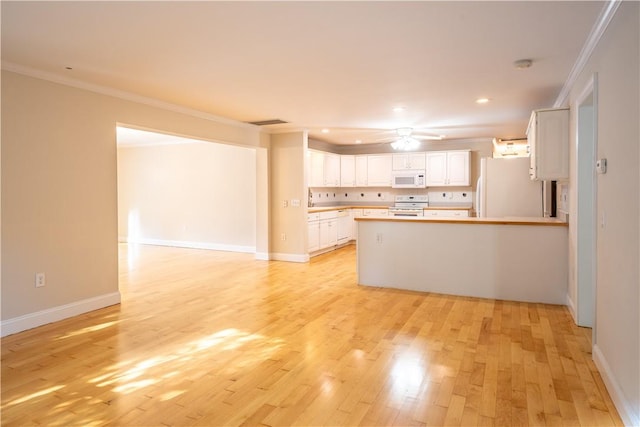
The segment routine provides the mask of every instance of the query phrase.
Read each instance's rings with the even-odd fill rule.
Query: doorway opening
[[[260,214],[264,209],[260,206],[263,196],[258,197],[262,189],[259,184],[264,168],[258,167],[263,160],[259,148],[241,146],[189,138],[153,131],[149,131],[126,125],[117,125],[118,233],[120,242],[251,253],[258,254],[264,231]]]

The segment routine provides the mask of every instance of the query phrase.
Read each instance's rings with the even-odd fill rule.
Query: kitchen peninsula
[[[358,283],[366,286],[385,287],[436,293],[541,303],[566,304],[568,277],[568,228],[566,223],[553,218],[356,218],[358,230],[357,255]]]

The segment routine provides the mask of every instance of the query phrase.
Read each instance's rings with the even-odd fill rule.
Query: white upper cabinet
[[[447,152],[447,173],[448,185],[453,186],[466,186],[470,185],[470,151],[451,151]]]
[[[446,152],[430,152],[426,154],[426,186],[446,186],[446,173],[447,171],[446,166],[447,156]]]
[[[368,160],[366,155],[357,155],[355,158],[356,187],[366,187],[368,184]]]
[[[309,167],[309,187],[324,187],[324,153],[318,151],[308,150],[309,159],[308,163]]]
[[[412,153],[392,154],[392,167],[394,171],[413,170],[424,171],[426,167],[426,159],[424,151],[419,153]]]
[[[351,155],[341,155],[340,158],[340,187],[354,187],[356,184],[356,163],[355,156]]]
[[[324,187],[340,187],[340,170],[341,168],[340,155],[331,153],[325,153],[324,158]]]
[[[459,151],[435,151],[426,153],[426,183],[427,187],[444,186],[470,186],[470,150],[461,150]]]
[[[309,150],[309,187],[340,187],[340,170],[341,166],[340,161],[340,155],[324,152],[312,150]]]
[[[369,187],[391,187],[392,163],[392,154],[381,154],[379,155],[367,155],[367,179]]]
[[[530,148],[530,176],[532,180],[565,180],[569,178],[569,109],[550,109],[548,110],[537,110],[532,112],[527,132],[527,137]]]

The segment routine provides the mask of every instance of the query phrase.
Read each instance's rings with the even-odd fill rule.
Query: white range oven
[[[389,208],[389,216],[400,217],[419,217],[424,216],[423,209],[428,208],[429,205],[428,200],[428,195],[399,195],[395,197],[395,202],[394,206]]]

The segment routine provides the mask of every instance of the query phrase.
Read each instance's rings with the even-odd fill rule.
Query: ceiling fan
[[[401,150],[408,151],[413,150],[418,148],[420,144],[420,140],[442,140],[444,136],[438,135],[424,134],[422,135],[414,134],[412,128],[408,127],[400,128],[395,130],[398,138],[397,138],[391,142],[391,147],[395,150]]]
[[[321,140],[331,135],[334,140],[346,139],[355,141],[355,144],[365,143],[369,144],[373,143],[378,144],[395,143],[394,149],[399,149],[410,150],[418,147],[421,140],[440,140],[444,139],[444,135],[437,135],[432,132],[420,130],[410,127],[401,127],[384,129],[376,128],[348,128],[314,129],[310,132]]]

